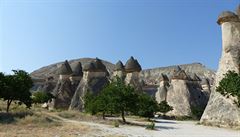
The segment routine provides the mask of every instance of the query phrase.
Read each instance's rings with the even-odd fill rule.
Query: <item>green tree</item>
[[[163,113],[164,115],[165,116],[167,112],[174,110],[173,109],[173,107],[168,104],[167,101],[162,101],[159,105],[159,111]]]
[[[37,104],[38,103],[43,103],[47,102],[53,98],[55,97],[50,93],[42,92],[43,91],[39,91],[34,93],[33,93],[32,97],[33,103]]]
[[[90,114],[95,115],[97,112],[97,107],[95,103],[96,101],[96,95],[95,95],[90,91],[89,91],[85,94],[84,99],[84,108],[85,112],[92,113]]]
[[[85,101],[85,110],[93,114],[100,112],[103,114],[103,118],[105,118],[105,113],[120,113],[122,118],[123,122],[126,122],[125,115],[125,113],[129,112],[131,113],[135,113],[137,109],[137,104],[138,96],[134,88],[129,85],[126,85],[123,80],[117,77],[114,81],[109,84],[101,91],[99,95],[95,96],[94,95],[90,93],[86,94],[84,99]]]
[[[116,108],[115,107],[116,104],[114,102],[114,91],[113,84],[110,84],[106,86],[96,98],[95,104],[96,106],[97,112],[101,112],[102,114],[103,119],[105,119],[105,114],[108,113],[112,113],[110,114],[114,113]]]
[[[31,99],[31,95],[30,91],[29,91],[33,84],[31,78],[28,73],[22,70],[13,70],[14,74],[12,75],[4,75],[1,73],[0,75],[1,83],[0,87],[1,85],[0,97],[7,101],[7,107],[6,111],[9,112],[9,109],[11,104],[13,100],[18,101],[21,103],[24,103],[29,109],[31,106],[32,101]]]
[[[116,112],[120,112],[123,122],[126,123],[125,114],[126,113],[136,113],[137,109],[138,94],[136,92],[134,88],[129,85],[126,85],[124,81],[117,77],[115,82],[113,82],[114,86],[114,93],[115,95],[113,101],[114,107]]]
[[[159,107],[157,101],[153,98],[145,93],[143,93],[139,95],[138,98],[139,98],[138,101],[138,113],[136,113],[140,116],[147,117],[149,119],[153,117],[154,117],[154,113],[156,113],[159,109]]]
[[[5,83],[6,85],[5,80],[5,76],[1,71],[0,74],[0,98],[2,93],[5,89],[6,87]]]
[[[239,108],[240,106],[240,74],[237,73],[233,71],[228,71],[225,75],[224,73],[224,78],[219,82],[219,86],[216,89],[216,91],[227,97],[232,96],[237,98],[237,100],[235,100],[235,102]]]

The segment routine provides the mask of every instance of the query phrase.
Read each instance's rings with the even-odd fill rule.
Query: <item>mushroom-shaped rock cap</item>
[[[86,64],[85,64],[83,68],[83,71],[94,71],[95,70],[95,66],[94,66],[93,62],[91,62]]]
[[[225,11],[221,13],[218,18],[217,23],[220,25],[225,22],[239,22],[239,17],[234,13],[230,11]]]
[[[71,75],[73,73],[68,61],[66,60],[61,66],[58,70],[57,73],[59,75]]]
[[[96,58],[95,60],[85,65],[84,64],[83,71],[100,72],[107,72],[106,66],[104,65],[100,59]]]
[[[161,74],[160,77],[160,81],[169,81],[169,79],[167,75],[163,74]]]
[[[82,67],[82,66],[81,62],[78,62],[72,67],[73,69],[72,68],[73,72],[72,76],[83,76]]]
[[[181,71],[175,71],[172,77],[172,79],[178,79],[185,80],[189,80],[189,78],[187,74],[186,74],[184,70],[179,70]]]
[[[137,60],[132,57],[126,62],[125,68],[126,72],[130,73],[133,72],[140,72],[142,70],[140,65]]]
[[[116,71],[124,71],[125,68],[124,67],[123,63],[120,61],[119,60],[116,64],[115,72]]]
[[[96,58],[93,63],[95,67],[95,71],[99,72],[106,71],[106,67],[102,62],[100,59]]]

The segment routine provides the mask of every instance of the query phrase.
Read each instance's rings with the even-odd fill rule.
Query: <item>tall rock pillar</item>
[[[83,67],[83,77],[80,82],[71,101],[71,103],[69,109],[71,110],[75,110],[84,111],[84,96],[88,93],[86,92],[91,92],[95,95],[99,94],[102,89],[107,85],[109,81],[108,78],[109,74],[105,66],[100,59],[96,58],[95,60],[87,64]]]
[[[228,127],[240,127],[240,110],[234,102],[232,98],[227,98],[215,91],[215,90],[219,83],[223,78],[225,73],[230,70],[234,71],[238,73],[239,73],[240,65],[240,20],[239,16],[234,13],[229,11],[224,11],[219,17],[217,22],[220,26],[221,24],[222,34],[222,55],[219,63],[219,67],[217,73],[214,88],[212,93],[211,93],[209,101],[207,106],[201,119],[202,124],[219,126]],[[240,14],[240,10],[238,6],[237,13]]]
[[[136,90],[141,91],[142,89],[142,84],[139,78],[139,73],[142,69],[140,65],[137,60],[132,57],[130,57],[130,59],[126,62],[125,66],[125,70],[126,74],[125,83],[130,85],[134,87]]]

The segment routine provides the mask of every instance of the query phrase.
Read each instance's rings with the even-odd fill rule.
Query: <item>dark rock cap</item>
[[[178,79],[185,80],[189,80],[189,77],[184,70],[179,70],[181,71],[175,71],[172,77],[172,79]]]
[[[161,74],[160,79],[160,81],[169,81],[169,79],[167,75],[163,74]]]
[[[59,75],[71,75],[73,73],[68,61],[66,59],[65,61],[58,70],[57,73]]]
[[[93,63],[95,67],[95,71],[101,71],[99,72],[103,71],[106,71],[106,67],[102,62],[100,59],[96,58],[94,61],[94,63]]]
[[[76,62],[78,63],[74,66],[73,67],[72,71],[73,69],[73,72],[72,76],[83,76],[82,67],[82,66],[81,62]]]
[[[115,72],[116,71],[124,71],[125,69],[125,68],[122,62],[120,61],[119,60],[116,64]]]
[[[100,72],[107,72],[106,66],[104,65],[100,59],[96,58],[95,60],[87,64],[83,67],[83,71]]]
[[[95,66],[94,66],[93,62],[91,62],[86,64],[85,64],[83,68],[83,71],[94,71],[95,70]]]
[[[217,23],[220,25],[225,22],[239,22],[239,17],[233,12],[229,11],[225,11],[221,13],[218,18]]]
[[[130,59],[126,62],[125,68],[126,72],[130,73],[133,72],[140,72],[142,70],[141,66],[136,59],[134,59],[131,55]]]

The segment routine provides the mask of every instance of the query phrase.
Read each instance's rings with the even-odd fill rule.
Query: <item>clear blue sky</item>
[[[23,69],[30,72],[43,66],[68,59],[72,59],[86,57],[97,57],[114,63],[120,60],[125,61],[131,56],[137,57],[143,68],[149,68],[179,64],[183,64],[195,62],[200,62],[213,69],[217,69],[219,59],[221,50],[221,29],[216,23],[217,18],[220,13],[225,10],[235,10],[240,0],[0,0],[0,71],[8,73],[13,69]]]

